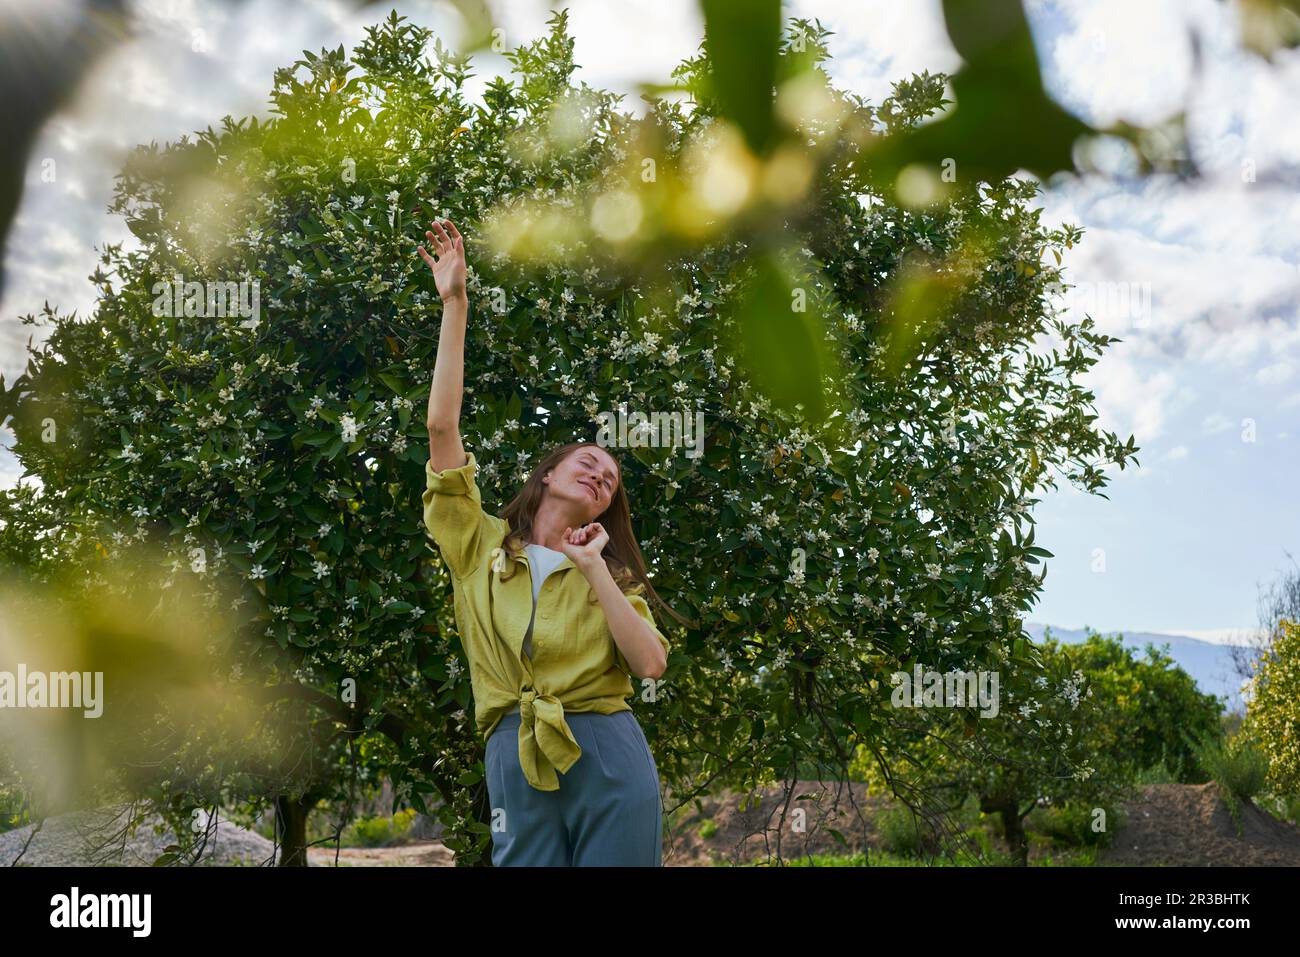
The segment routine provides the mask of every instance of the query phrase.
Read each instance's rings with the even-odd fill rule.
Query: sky
[[[1288,570],[1300,548],[1300,316],[1300,125],[1293,121],[1300,88],[1300,54],[1282,51],[1271,64],[1239,48],[1234,4],[1207,0],[1028,0],[1028,10],[1050,95],[1094,126],[1122,120],[1152,126],[1185,109],[1193,156],[1206,175],[1196,182],[1071,176],[1049,183],[1041,199],[1044,223],[1082,226],[1084,240],[1064,259],[1071,313],[1092,315],[1100,331],[1119,338],[1084,380],[1095,394],[1099,428],[1136,438],[1140,467],[1112,471],[1106,499],[1065,486],[1036,505],[1037,543],[1052,552],[1041,600],[1028,617],[1060,627],[1173,633],[1230,642],[1257,625],[1258,590]],[[460,22],[447,2],[380,3],[361,8],[334,0],[138,0],[135,36],[95,68],[75,102],[46,126],[32,153],[22,205],[5,254],[6,289],[0,304],[0,372],[11,381],[25,366],[27,337],[43,333],[17,320],[49,303],[85,316],[94,304],[89,276],[105,243],[134,242],[120,220],[106,214],[118,165],[136,143],[172,141],[231,116],[268,115],[272,72],[311,50],[353,46],[392,9],[454,40]],[[961,64],[944,31],[939,0],[786,0],[785,15],[818,19],[831,30],[829,71],[838,85],[878,102],[895,82],[922,70],[954,72]],[[694,0],[579,0],[568,4],[580,79],[627,94],[626,108],[636,107],[635,83],[665,77],[675,64],[697,52],[703,26]],[[552,6],[535,0],[488,2],[508,44],[540,36]],[[14,485],[21,470],[8,448],[13,435],[0,430],[0,487]],[[8,6],[71,16],[74,0],[9,0]],[[499,54],[477,55],[475,90],[509,66]]]

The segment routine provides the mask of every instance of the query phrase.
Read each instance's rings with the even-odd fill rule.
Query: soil
[[[1202,785],[1157,784],[1139,788],[1137,798],[1128,804],[1112,845],[1098,855],[1098,864],[1128,866],[1300,866],[1300,829],[1250,804],[1241,807],[1241,835],[1213,783]],[[679,810],[665,826],[664,866],[704,866],[775,861],[783,788],[760,791],[742,812],[738,795],[703,798]],[[810,854],[844,855],[884,849],[877,816],[893,803],[884,797],[866,795],[864,783],[840,784],[809,781],[792,791],[780,840],[780,855],[787,863]],[[11,864],[21,851],[21,864],[43,866],[88,863],[85,836],[111,809],[50,818],[34,836],[32,825],[0,835],[0,865]],[[438,840],[421,840],[385,848],[341,848],[337,866],[454,866],[453,854]],[[215,866],[262,866],[273,858],[273,845],[258,834],[223,820],[203,862]],[[173,838],[142,827],[132,838],[123,839],[113,864],[147,866]],[[1031,830],[1030,862],[1050,855],[1060,860],[1061,852]],[[308,850],[311,866],[335,866],[335,848],[321,845]],[[843,844],[832,831],[841,832]]]
[[[1199,785],[1158,784],[1144,788],[1142,799],[1127,806],[1128,820],[1102,858],[1102,863],[1127,866],[1157,864],[1176,866],[1300,866],[1300,829],[1250,804],[1240,806],[1241,836],[1214,783]]]
[[[1300,827],[1277,819],[1252,804],[1241,807],[1242,834],[1238,836],[1236,826],[1214,783],[1199,785],[1161,784],[1138,788],[1138,798],[1124,807],[1126,816],[1111,845],[1099,854],[1101,866],[1300,866]],[[774,860],[781,788],[764,790],[741,812],[738,795],[704,798],[679,811],[676,822],[666,826],[665,866],[696,866]],[[787,862],[808,854],[842,854],[880,851],[884,846],[875,817],[893,803],[888,798],[867,795],[865,785],[805,782],[792,792],[779,850]],[[340,863],[353,866],[410,865],[452,865],[451,855],[435,840],[395,848],[342,850]],[[1061,854],[1042,839],[1031,842],[1030,861]],[[332,866],[333,850],[312,849],[311,864]],[[714,827],[707,839],[700,834],[706,820]],[[832,828],[843,834],[847,847],[832,834]],[[802,820],[794,815],[803,808]]]
[[[416,867],[439,866],[454,867],[454,855],[440,841],[421,841],[399,846],[373,848],[349,847],[339,848],[337,866],[407,866]],[[308,866],[336,866],[334,847],[314,847],[308,850]]]
[[[1097,856],[1101,866],[1300,866],[1300,827],[1277,819],[1251,803],[1241,807],[1242,831],[1241,836],[1214,783],[1199,785],[1161,784],[1138,788],[1138,798],[1124,807],[1125,817],[1111,845]],[[764,792],[758,807],[739,812],[736,798],[702,801],[703,811],[683,818],[668,839],[674,844],[664,859],[667,866],[762,860],[775,853],[775,829],[779,816],[777,803],[784,792],[778,788]],[[788,818],[780,851],[785,859],[811,854],[871,853],[884,847],[873,818],[893,803],[884,797],[866,796],[864,784],[852,784],[852,799],[863,811],[867,824],[854,826],[848,786],[806,781],[793,795],[816,794],[815,800],[791,801],[791,808],[809,807],[806,833],[793,833]],[[1030,861],[1061,854],[1045,840],[1031,841]],[[717,829],[706,839],[700,835],[700,825],[710,817]],[[773,821],[766,842],[758,822],[766,817]],[[831,832],[834,827],[849,841],[847,852]],[[995,838],[997,849],[1004,848],[999,838]]]
[[[780,836],[780,856],[786,860],[807,855],[860,853],[865,847],[879,847],[882,839],[874,819],[889,804],[885,798],[867,795],[864,783],[841,784],[803,781],[792,792],[787,806],[783,787],[760,789],[741,811],[741,794],[729,793],[702,798],[681,810],[671,826],[666,825],[665,866],[707,866],[722,863],[737,864],[776,857],[778,832]],[[701,832],[707,821],[714,828],[706,839]],[[781,827],[781,811],[785,805],[785,825]],[[846,843],[837,840],[833,831],[839,831]]]

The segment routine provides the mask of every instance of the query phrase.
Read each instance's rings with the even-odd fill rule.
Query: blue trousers
[[[492,859],[494,866],[662,866],[662,803],[658,773],[646,739],[631,710],[612,714],[568,713],[564,716],[583,752],[568,772],[559,774],[559,790],[542,792],[530,786],[523,774],[518,755],[519,712],[505,714],[486,742],[485,768],[492,811]]]

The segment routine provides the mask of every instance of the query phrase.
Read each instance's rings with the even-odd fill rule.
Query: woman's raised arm
[[[418,251],[432,271],[444,308],[426,419],[432,468],[441,471],[466,465],[467,460],[459,429],[463,391],[465,338],[468,310],[466,287],[466,266],[463,240],[454,224],[446,219],[446,226],[435,220],[425,235],[435,250],[436,259],[420,244]]]

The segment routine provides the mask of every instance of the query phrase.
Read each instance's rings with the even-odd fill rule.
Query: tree
[[[864,743],[860,757],[870,780],[886,784],[929,830],[931,841],[951,857],[969,849],[950,817],[973,797],[981,812],[995,816],[1009,854],[1019,866],[1027,865],[1029,848],[1024,820],[1039,806],[1074,803],[1091,809],[1094,827],[1106,829],[1128,784],[1130,769],[1119,745],[1123,738],[1122,722],[1116,720],[1115,699],[1097,693],[1099,675],[1083,671],[1074,652],[1049,637],[1033,649],[1035,664],[1010,671],[989,673],[998,677],[977,683],[986,697],[975,700],[957,684],[951,692],[942,684],[935,684],[939,694],[931,701],[881,687],[880,694],[891,701],[888,730],[880,740]],[[886,752],[896,755],[892,768],[887,766]]]
[[[1287,552],[1287,557],[1292,561],[1292,568],[1285,571],[1268,586],[1260,588],[1257,601],[1259,628],[1252,633],[1248,633],[1244,642],[1227,645],[1234,671],[1245,682],[1253,681],[1260,659],[1271,654],[1272,645],[1281,635],[1284,621],[1300,621],[1300,566],[1296,565],[1294,558]]]
[[[1258,663],[1243,729],[1248,739],[1253,740],[1268,759],[1267,787],[1274,793],[1293,800],[1300,796],[1300,711],[1296,704],[1300,691],[1300,622],[1284,619],[1279,624],[1275,639],[1268,652]]]
[[[1106,704],[1107,722],[1115,727],[1115,741],[1121,742],[1126,776],[1163,767],[1180,783],[1204,783],[1208,770],[1198,765],[1190,739],[1222,736],[1223,701],[1200,691],[1191,675],[1184,671],[1165,650],[1148,643],[1142,657],[1123,645],[1119,634],[1107,638],[1091,632],[1084,642],[1071,648],[1074,663],[1090,680],[1096,693]]]
[[[1145,660],[1123,646],[1118,636],[1105,638],[1093,632],[1082,645],[1060,645],[1048,632],[1038,650],[1040,666],[1002,675],[1011,682],[993,687],[996,710],[983,701],[938,699],[936,707],[893,707],[887,743],[871,742],[860,756],[871,780],[891,787],[928,829],[933,843],[954,856],[964,848],[951,816],[973,796],[984,813],[996,815],[1008,851],[1021,866],[1029,860],[1025,819],[1038,807],[1071,804],[1088,810],[1098,831],[1108,830],[1119,803],[1138,773],[1164,765],[1184,782],[1206,778],[1195,759],[1195,740],[1220,736],[1221,701],[1197,691],[1193,679],[1160,650],[1148,645]],[[885,775],[869,764],[874,749],[893,751],[899,758]],[[881,690],[897,706],[893,691]]]
[[[544,448],[592,434],[604,411],[704,415],[698,459],[675,444],[627,446],[624,476],[656,589],[699,623],[677,638],[666,677],[642,685],[636,702],[664,779],[682,801],[713,785],[747,786],[791,774],[801,761],[845,771],[849,735],[883,741],[888,717],[868,680],[918,663],[1017,672],[1035,665],[1019,619],[1041,587],[1030,506],[1061,477],[1095,493],[1106,485],[1105,467],[1135,461],[1135,444],[1094,428],[1093,397],[1078,381],[1113,340],[1057,314],[1058,252],[1080,240],[1080,230],[1042,227],[1032,181],[960,182],[946,202],[919,210],[895,206],[864,183],[854,129],[912,127],[941,107],[943,76],[902,82],[879,108],[828,87],[823,31],[794,20],[779,71],[812,79],[854,123],[809,125],[819,176],[781,188],[800,155],[772,153],[753,174],[774,187],[760,244],[744,223],[722,222],[700,247],[633,230],[618,244],[555,233],[539,258],[507,216],[560,199],[573,223],[625,227],[609,186],[648,158],[659,172],[641,199],[708,181],[709,146],[722,128],[705,99],[690,110],[657,98],[643,119],[618,111],[615,96],[573,82],[572,42],[561,10],[546,36],[509,53],[517,80],[493,79],[478,106],[465,98],[468,63],[395,14],[368,31],[350,63],[341,48],[308,55],[275,75],[273,121],[233,121],[163,148],[140,147],[123,169],[115,204],[142,246],[104,250],[93,322],[46,312],[54,330],[11,390],[18,455],[59,520],[113,554],[113,533],[150,539],[172,556],[173,575],[239,580],[252,611],[244,669],[265,677],[295,716],[292,756],[311,768],[310,780],[268,795],[284,807],[286,858],[301,857],[305,818],[318,798],[346,796],[357,750],[419,810],[432,791],[459,863],[481,862],[488,842],[486,795],[464,660],[455,639],[449,578],[420,523],[426,432],[416,409],[432,371],[439,302],[414,248],[432,215],[452,215],[467,239],[472,275],[462,431],[483,462],[478,478],[488,508],[502,506]],[[780,364],[783,334],[796,335],[826,361],[797,367],[827,397],[821,419]],[[682,65],[683,82],[702,86],[708,57]],[[673,194],[689,214],[700,193]]]

